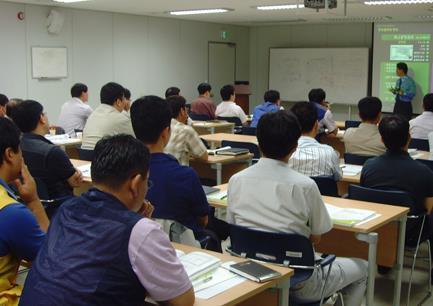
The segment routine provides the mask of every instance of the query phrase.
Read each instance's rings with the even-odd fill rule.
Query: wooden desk
[[[76,138],[69,138],[67,139],[49,139],[52,143],[58,146],[59,146],[65,151],[69,158],[73,158],[77,159],[79,158],[78,149],[77,149],[82,143],[82,139]]]
[[[338,128],[339,129],[345,129],[345,121],[335,121]]]
[[[233,134],[234,132],[234,128],[235,124],[230,122],[224,121],[193,121],[192,126],[197,132],[200,135],[220,133],[229,133]]]
[[[207,300],[200,299],[196,299],[195,306],[234,305],[250,306],[257,305],[276,305],[278,300],[278,305],[284,306],[288,306],[288,301],[290,278],[294,272],[292,269],[270,264],[265,264],[266,266],[283,274],[280,278],[263,283],[258,283],[248,280]],[[205,250],[179,244],[173,242],[173,247],[187,253],[194,251],[206,252],[221,259],[224,262],[229,261],[242,262],[246,259]],[[279,289],[280,293],[277,300],[275,295],[273,296],[264,290],[276,287]],[[269,298],[273,299],[274,303],[270,303]]]
[[[254,144],[258,145],[258,141],[256,136],[246,135],[235,134],[221,133],[215,133],[217,134],[213,134],[201,135],[200,137],[208,142],[211,147],[214,148],[220,146],[222,141],[225,140],[229,141],[246,142],[254,143]]]
[[[249,153],[236,156],[210,155],[209,154],[208,161],[204,161],[199,159],[190,159],[190,165],[197,173],[201,178],[215,179],[215,170],[216,172],[216,179],[217,185],[228,182],[231,176],[237,173],[250,166],[252,162],[253,154]]]
[[[341,207],[360,208],[373,210],[380,215],[380,216],[368,222],[351,227],[347,227],[334,225],[332,230],[326,234],[322,235],[321,242],[315,247],[317,251],[330,254],[347,257],[357,257],[368,259],[367,306],[373,305],[374,299],[374,283],[376,271],[376,262],[381,265],[392,267],[395,266],[396,276],[394,286],[394,300],[393,305],[399,305],[404,254],[405,233],[408,208],[375,203],[323,196],[323,201],[330,204]],[[218,208],[227,208],[227,204],[222,201],[218,201],[208,200],[209,204]],[[227,188],[227,183],[216,187],[223,190]]]

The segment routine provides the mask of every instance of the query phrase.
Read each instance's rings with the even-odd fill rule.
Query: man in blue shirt
[[[402,116],[409,121],[412,117],[412,104],[411,102],[416,94],[416,85],[414,81],[411,77],[407,76],[408,68],[406,63],[401,62],[396,65],[396,73],[399,78],[396,83],[396,87],[391,89],[391,91],[395,96],[395,103],[393,113],[397,114]]]
[[[22,154],[19,146],[20,142],[20,132],[13,122],[6,118],[0,118],[0,233],[0,305],[18,305],[21,289],[15,282],[19,265],[21,260],[33,261],[35,258],[45,238],[45,232],[48,228],[49,222],[41,203],[36,192],[36,186],[34,181],[27,169],[22,160]],[[15,184],[22,200],[25,204],[20,204],[8,185],[12,183]]]
[[[135,101],[131,108],[131,116],[132,124],[136,137],[145,143],[151,152],[150,167],[150,180],[153,184],[147,195],[148,200],[156,207],[153,216],[156,218],[174,220],[193,230],[196,238],[200,240],[209,235],[213,237],[212,244],[208,244],[208,248],[221,251],[220,239],[227,239],[228,232],[217,229],[212,230],[214,224],[223,222],[219,220],[215,222],[214,217],[209,214],[210,208],[200,181],[196,173],[192,168],[180,165],[178,161],[171,155],[164,153],[164,149],[170,138],[171,111],[166,101],[156,96],[145,96]],[[214,231],[221,235],[216,238]]]
[[[262,115],[263,115],[270,112],[275,112],[279,110],[280,110],[280,94],[278,91],[274,90],[270,90],[264,93],[264,102],[261,104],[255,107],[253,114],[253,119],[250,126],[253,127],[257,127],[258,122]]]

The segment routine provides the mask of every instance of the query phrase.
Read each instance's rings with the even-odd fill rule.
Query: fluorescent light
[[[369,5],[390,5],[409,4],[418,4],[433,3],[433,0],[381,0],[373,1],[375,0],[372,0],[368,1],[364,1],[364,4]]]
[[[172,15],[180,16],[185,15],[207,14],[220,13],[224,13],[230,11],[230,9],[220,8],[216,8],[218,9],[201,9],[193,10],[175,11],[170,11],[169,13]]]
[[[280,10],[291,9],[304,8],[304,4],[281,4],[283,5],[278,5],[260,6],[256,6],[257,10]]]
[[[54,2],[67,3],[72,3],[79,2],[90,1],[88,0],[53,0]]]

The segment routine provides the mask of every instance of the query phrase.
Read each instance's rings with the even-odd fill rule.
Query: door
[[[236,44],[230,43],[209,42],[208,47],[208,77],[209,83],[212,87],[212,91],[214,95],[213,101],[217,104],[221,103],[220,89],[225,85],[230,84],[234,85],[236,70]]]

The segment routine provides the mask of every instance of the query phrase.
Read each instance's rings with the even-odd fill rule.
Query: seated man
[[[291,109],[297,118],[300,124],[302,134],[298,141],[298,146],[296,150],[291,156],[289,162],[289,166],[300,173],[311,177],[318,176],[332,176],[337,182],[342,176],[342,172],[339,166],[339,153],[334,150],[331,146],[319,143],[315,138],[318,131],[317,113],[315,107],[310,102],[297,102]]]
[[[168,98],[172,96],[176,96],[180,95],[180,89],[177,87],[170,87],[166,89],[165,94],[165,98]]]
[[[103,86],[100,93],[101,105],[99,105],[89,117],[83,131],[82,149],[93,150],[98,141],[105,136],[120,134],[122,133],[134,136],[130,119],[122,113],[125,107],[125,102],[124,95],[125,91],[123,87],[116,83],[110,82]]]
[[[326,94],[324,90],[320,88],[316,88],[318,89],[313,89],[309,91],[308,97],[310,102],[314,103],[317,111],[319,123],[319,129],[318,133],[324,133],[326,128],[328,134],[332,134],[337,135],[338,129],[336,122],[333,120],[333,116],[331,111],[329,108],[329,104],[326,100]]]
[[[216,118],[215,113],[216,107],[211,98],[212,96],[212,92],[211,94],[212,86],[207,83],[200,83],[197,89],[200,96],[191,102],[191,112],[198,115],[206,115],[212,120]]]
[[[43,136],[49,133],[49,121],[42,105],[38,102],[31,100],[27,100],[17,104],[13,109],[12,119],[23,133],[21,144],[24,160],[27,165],[32,176],[41,180],[46,187],[49,199],[53,199],[73,195],[73,188],[81,186],[82,178],[81,172],[74,168],[65,152],[60,147],[55,145]]]
[[[37,195],[35,183],[23,162],[20,147],[20,132],[13,122],[5,118],[0,118],[0,171],[0,305],[14,306],[18,304],[22,288],[15,283],[19,265],[21,260],[33,261],[36,257],[45,237],[49,222],[44,209]],[[21,200],[26,204],[19,203],[13,192],[9,189],[8,184],[16,184]]]
[[[220,91],[221,97],[223,101],[217,106],[215,113],[217,117],[238,117],[243,125],[247,125],[247,117],[241,107],[235,103],[235,90],[233,85],[224,85]]]
[[[125,115],[130,119],[130,115],[131,99],[131,93],[129,89],[125,88],[124,97],[124,108],[122,112]]]
[[[262,115],[269,112],[275,112],[279,110],[280,110],[280,94],[278,91],[274,90],[268,90],[264,95],[264,102],[261,104],[255,107],[253,114],[253,119],[250,126],[253,127],[257,127],[258,122]]]
[[[381,139],[378,127],[378,123],[380,122],[382,114],[381,112],[382,106],[380,99],[373,97],[365,97],[358,102],[359,117],[361,118],[362,122],[358,128],[350,128],[345,131],[343,140],[345,147],[345,152],[353,154],[367,156],[376,156],[385,153],[386,149]]]
[[[7,105],[9,101],[8,97],[2,94],[0,94],[0,117],[5,117],[6,115],[6,113]]]
[[[332,227],[332,223],[321,197],[319,190],[313,180],[291,169],[287,164],[291,155],[295,151],[301,132],[299,125],[295,116],[289,112],[282,111],[263,115],[257,127],[257,136],[259,145],[264,157],[256,164],[236,174],[230,179],[228,189],[228,202],[227,219],[229,223],[264,231],[299,234],[311,239],[312,243],[319,243],[321,235],[329,231]],[[333,264],[331,270],[325,291],[325,296],[329,296],[340,289],[343,293],[345,305],[360,306],[366,289],[367,267],[367,262],[361,259],[337,258]],[[323,270],[316,270],[311,277],[297,286],[291,289],[291,296],[303,303],[314,302],[320,300]]]
[[[409,121],[410,127],[410,133],[412,138],[419,139],[428,139],[428,134],[433,132],[433,93],[429,93],[424,96],[423,101],[423,108],[424,110],[422,114],[415,118]]]
[[[189,163],[190,156],[207,161],[208,158],[207,149],[197,133],[192,127],[187,125],[188,115],[186,108],[186,100],[181,96],[171,96],[166,100],[171,110],[172,115],[171,124],[171,137],[164,151],[166,153],[173,155],[179,162],[182,165],[188,166]]]
[[[92,181],[95,187],[78,197],[70,200],[63,204],[52,222],[44,244],[26,280],[20,306],[66,305],[143,305],[145,297],[149,296],[165,305],[194,305],[194,293],[187,275],[174,250],[166,234],[161,230],[159,225],[149,219],[153,208],[145,199],[148,187],[149,151],[142,143],[129,135],[117,135],[102,139],[96,145],[91,170]]]
[[[65,133],[72,137],[75,136],[75,129],[79,130],[83,130],[84,127],[88,118],[91,114],[93,110],[87,103],[88,101],[88,89],[86,85],[81,83],[76,83],[71,89],[71,93],[72,99],[63,104],[58,121],[58,123],[65,131]]]
[[[174,220],[193,230],[197,239],[201,240],[209,234],[214,238],[207,247],[221,252],[220,240],[226,239],[228,235],[227,224],[213,217],[210,213],[210,208],[200,181],[196,173],[192,168],[180,165],[178,161],[172,156],[163,152],[170,138],[170,132],[171,112],[166,101],[156,96],[146,96],[135,101],[131,107],[131,120],[137,138],[144,142],[151,152],[150,165],[150,179],[153,183],[153,187],[149,190],[148,198],[155,206],[154,218]],[[214,234],[218,235],[217,239]]]
[[[396,115],[382,118],[379,125],[379,129],[383,142],[387,149],[386,153],[380,156],[368,160],[364,165],[361,174],[360,182],[362,186],[381,189],[395,189],[405,191],[409,193],[414,202],[414,206],[411,207],[410,214],[431,213],[433,206],[433,172],[426,166],[417,161],[413,160],[407,152],[410,141],[409,124],[404,117]],[[414,241],[418,236],[418,229],[407,226],[406,240]],[[426,232],[432,232],[431,219],[426,226]],[[430,239],[433,243],[433,238],[430,233]]]

